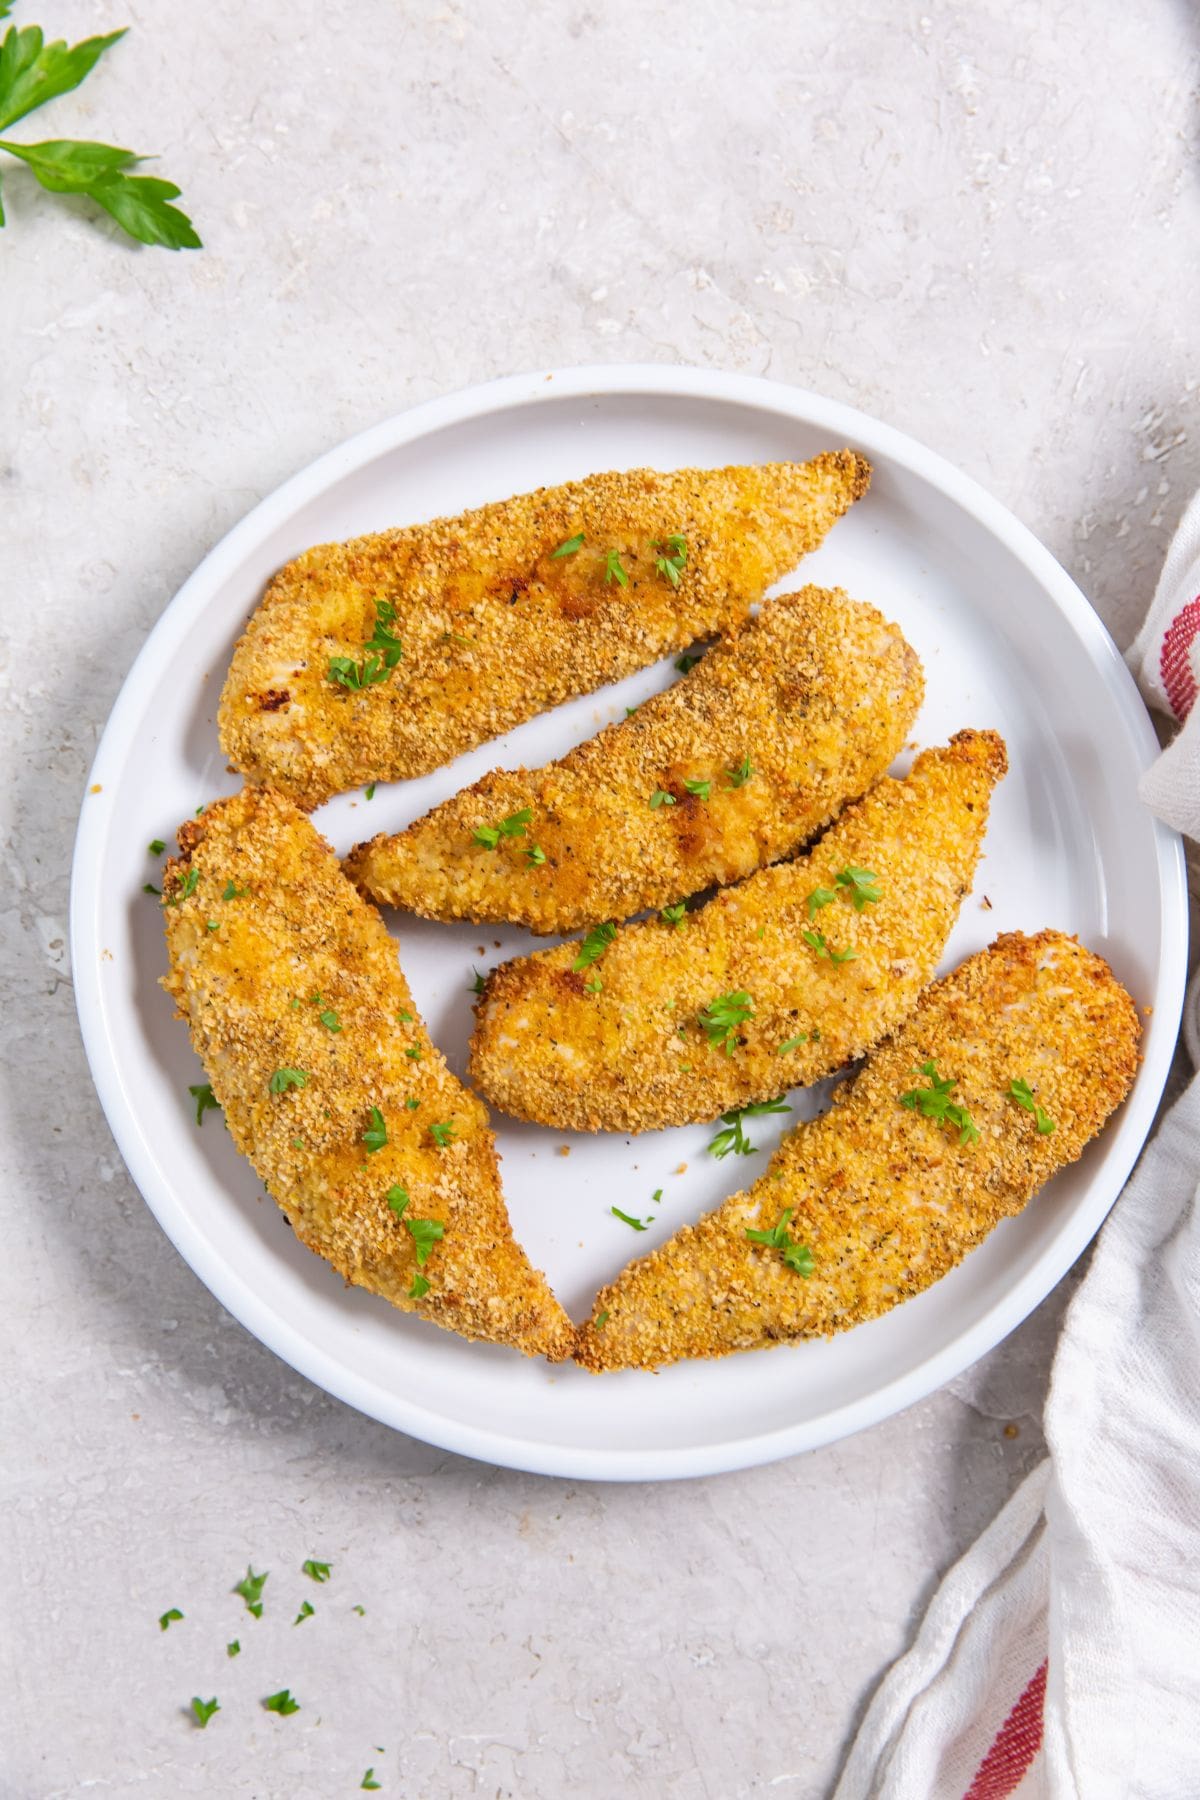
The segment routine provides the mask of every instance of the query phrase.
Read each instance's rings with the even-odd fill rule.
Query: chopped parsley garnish
[[[668,906],[661,909],[660,916],[666,923],[678,929],[684,924],[687,910],[685,903],[680,902]]]
[[[280,1095],[290,1088],[302,1089],[306,1085],[309,1078],[306,1072],[292,1068],[279,1068],[270,1077],[269,1087],[272,1094]]]
[[[420,1045],[415,1044],[406,1048],[404,1053],[406,1057],[412,1060],[417,1061],[421,1060],[422,1053]]]
[[[669,581],[674,588],[679,588],[681,575],[687,561],[686,540],[682,534],[675,533],[668,536],[664,541],[651,540],[652,547],[664,552],[655,559],[655,570]]]
[[[161,889],[151,883],[148,882],[143,884],[142,891],[147,894],[161,897]]]
[[[289,1689],[285,1688],[263,1700],[265,1710],[286,1716],[294,1713],[300,1710],[299,1704],[292,1696]]]
[[[215,1697],[206,1702],[197,1696],[192,1698],[191,1709],[200,1728],[206,1728],[209,1721],[214,1714],[220,1710],[219,1703]]]
[[[594,1324],[594,1329],[598,1330],[602,1330],[606,1323],[610,1315],[607,1309],[597,1315]]]
[[[406,1110],[413,1111],[417,1110],[420,1105],[420,1101],[415,1098],[411,1097],[405,1100]]]
[[[392,670],[403,657],[401,641],[387,628],[395,623],[396,615],[394,606],[387,601],[377,600],[375,604],[376,620],[372,637],[364,642],[364,650],[380,655],[386,670]]]
[[[361,1139],[369,1154],[377,1153],[388,1143],[388,1136],[384,1118],[378,1106],[372,1106],[370,1110],[370,1122]]]
[[[254,1617],[261,1618],[263,1610],[262,1593],[269,1571],[256,1576],[252,1567],[248,1567],[247,1576],[235,1586],[234,1591],[244,1599],[247,1609]]]
[[[755,1154],[756,1148],[745,1135],[742,1122],[747,1118],[775,1114],[789,1113],[791,1108],[782,1095],[775,1099],[732,1110],[722,1114],[723,1128],[706,1147],[715,1158],[722,1159],[731,1153],[739,1155]]]
[[[248,890],[243,887],[239,888],[231,878],[227,883],[222,895],[222,899],[227,902],[245,895]]]
[[[603,982],[598,973],[592,979],[584,983],[585,989],[592,994],[596,994],[603,990]]]
[[[221,1110],[220,1103],[216,1100],[211,1084],[205,1084],[189,1085],[188,1092],[196,1100],[196,1122],[198,1126],[202,1124],[204,1114],[208,1109]]]
[[[958,1130],[960,1147],[979,1140],[980,1134],[968,1112],[950,1097],[956,1085],[955,1079],[939,1077],[935,1062],[927,1060],[916,1073],[924,1075],[930,1084],[925,1087],[914,1087],[900,1096],[900,1103],[910,1110],[915,1110],[938,1123],[948,1125]]]
[[[685,675],[703,659],[703,653],[684,652],[676,659],[674,666],[676,670]]]
[[[652,1203],[658,1204],[661,1203],[663,1195],[663,1189],[659,1188],[654,1191],[652,1197]]]
[[[793,1242],[787,1232],[787,1227],[794,1209],[788,1208],[783,1211],[775,1227],[767,1232],[746,1227],[745,1236],[751,1241],[768,1247],[780,1249],[785,1265],[806,1279],[813,1273],[814,1261],[811,1251],[807,1246]]]
[[[709,1040],[710,1045],[732,1055],[736,1047],[736,1033],[745,1022],[754,1017],[754,1010],[750,995],[741,989],[714,998],[697,1016]]]
[[[491,850],[495,850],[502,839],[523,837],[532,816],[531,809],[526,807],[505,818],[496,826],[482,826],[476,829],[473,835],[473,841]]]
[[[293,1626],[297,1625],[315,1614],[315,1608],[309,1600],[304,1600],[296,1617],[293,1622]]]
[[[753,776],[754,770],[748,753],[739,764],[729,767],[725,771],[730,787],[734,789],[742,788]]]
[[[386,1197],[387,1203],[399,1219],[410,1204],[410,1196],[405,1188],[400,1185],[395,1185],[388,1190]]]
[[[470,987],[468,991],[478,994],[482,994],[485,990],[486,982],[484,977],[472,964],[472,973],[473,979]]]
[[[292,1139],[292,1147],[297,1150],[302,1150],[305,1148],[304,1141],[301,1137],[297,1136]]]
[[[373,1791],[381,1789],[381,1785],[374,1777],[374,1772],[373,1767],[369,1767],[364,1774],[360,1785],[360,1789]]]
[[[663,806],[674,806],[677,802],[675,796],[663,789],[655,789],[649,798],[650,809],[657,809]]]
[[[539,866],[545,863],[547,859],[546,854],[542,848],[536,844],[529,847],[525,852],[526,860],[534,866]]]
[[[319,1014],[320,1023],[333,1033],[341,1031],[339,1015],[331,1009],[324,1009]]]
[[[206,929],[210,932],[215,932],[220,928],[218,920],[206,920]]]
[[[840,964],[857,958],[857,952],[852,948],[839,951],[829,946],[823,934],[815,931],[806,930],[801,933],[803,941],[820,956],[827,957],[833,964]]]
[[[361,1617],[365,1615],[365,1608],[361,1605],[357,1604],[350,1609]]]
[[[395,1014],[399,1023],[413,1023],[413,1016],[410,1012],[402,1008]]]
[[[170,1608],[160,1616],[158,1621],[161,1631],[166,1631],[171,1623],[182,1621],[184,1617],[183,1613],[177,1608]]]
[[[351,691],[358,691],[387,680],[389,671],[373,656],[365,659],[361,665],[348,657],[335,657],[330,659],[326,678],[332,683]]]
[[[586,540],[584,533],[580,532],[569,538],[559,545],[551,554],[551,560],[559,559],[576,554],[583,546]]]
[[[430,1283],[421,1273],[415,1273],[413,1279],[412,1284],[408,1292],[408,1297],[412,1299],[420,1299],[430,1290]]]
[[[1044,1135],[1051,1135],[1056,1130],[1056,1123],[1046,1111],[1038,1104],[1028,1083],[1023,1079],[1018,1078],[1011,1082],[1008,1093],[1025,1110],[1034,1114],[1038,1132]]]
[[[616,936],[616,924],[609,922],[595,926],[586,935],[571,965],[573,971],[578,972],[590,966],[601,958]]]
[[[629,577],[621,562],[619,551],[610,549],[606,554],[605,574],[604,578],[607,585],[615,581],[623,588],[628,586]]]
[[[155,839],[150,841],[148,848],[148,852],[152,855],[157,856],[162,854],[165,850],[166,846],[164,840]]]
[[[368,802],[373,799],[376,789],[377,783],[373,781],[364,788],[364,797]]]
[[[610,1207],[611,1214],[637,1231],[644,1231],[649,1228],[646,1224],[622,1211],[614,1205]]]
[[[776,1055],[784,1055],[798,1048],[809,1040],[807,1034],[801,1033],[786,1040],[777,1047]]]
[[[302,1573],[319,1584],[329,1580],[331,1572],[331,1564],[313,1559],[306,1559],[302,1566]]]
[[[439,1220],[407,1218],[403,1221],[413,1240],[418,1267],[424,1267],[434,1245],[444,1237],[445,1228],[443,1223]]]
[[[235,1639],[228,1642],[226,1646],[226,1653],[228,1658],[233,1658],[240,1654],[241,1650],[240,1641]]]
[[[625,714],[626,718],[633,716],[639,709],[640,703],[635,703],[634,705],[625,707]]]
[[[835,901],[837,897],[836,890],[819,886],[808,895],[806,904],[809,920],[815,916],[816,912]]]
[[[712,786],[711,778],[707,779],[697,778],[686,778],[683,784],[687,792],[703,800],[707,801],[710,797]]]
[[[454,1120],[431,1124],[429,1128],[430,1134],[437,1146],[443,1149],[456,1135],[456,1128]]]
[[[881,898],[881,893],[877,885],[878,877],[870,871],[848,866],[836,874],[835,879],[837,885],[846,889],[856,911],[861,912],[866,905],[877,903]]]
[[[192,866],[174,895],[167,899],[166,904],[174,906],[191,897],[195,892],[199,879],[199,870],[196,866]]]

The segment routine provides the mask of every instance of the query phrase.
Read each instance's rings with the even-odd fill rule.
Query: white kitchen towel
[[[1099,1236],[1089,1272],[1068,1309],[1055,1359],[1044,1421],[1049,1457],[1029,1476],[986,1532],[942,1581],[911,1649],[887,1674],[870,1705],[841,1776],[837,1800],[1200,1800],[1200,1080],[1198,1075],[1165,1118]],[[1183,515],[1146,621],[1129,657],[1148,703],[1173,715],[1182,728],[1142,781],[1143,797],[1156,813],[1194,839],[1200,834],[1200,623],[1200,495]],[[1189,994],[1183,1030],[1194,1065],[1200,1068],[1200,977]]]

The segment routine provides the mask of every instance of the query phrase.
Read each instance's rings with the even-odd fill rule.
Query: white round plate
[[[964,476],[905,436],[837,403],[758,379],[673,367],[608,367],[514,377],[417,408],[336,448],[264,501],[213,550],[164,612],[128,676],[99,747],[79,825],[72,888],[72,944],[79,1019],[101,1101],[134,1180],[189,1265],[246,1328],[316,1383],[377,1419],[446,1448],[503,1464],[579,1478],[678,1478],[754,1464],[836,1439],[914,1402],[992,1347],[1041,1300],[1085,1248],[1120,1190],[1153,1119],[1175,1045],[1185,973],[1185,892],[1180,844],[1138,804],[1136,778],[1157,749],[1150,723],[1114,645],[1074,583],[1019,523]],[[929,693],[915,735],[926,746],[965,726],[999,728],[1008,743],[1012,770],[996,796],[984,859],[943,961],[947,969],[1006,929],[1064,928],[1106,956],[1147,1014],[1143,1064],[1133,1094],[1090,1151],[940,1284],[883,1319],[833,1339],[645,1374],[590,1375],[462,1341],[353,1288],[299,1244],[212,1112],[198,1130],[187,1088],[204,1076],[157,980],[166,967],[159,907],[141,888],[159,872],[145,846],[236,785],[219,751],[213,715],[234,642],[272,571],[310,544],[431,517],[607,468],[721,464],[799,458],[849,444],[874,464],[873,486],[803,567],[802,580],[841,585],[897,620],[924,660]],[[495,1118],[513,1229],[576,1318],[621,1266],[746,1183],[789,1120],[757,1120],[755,1159],[717,1161],[705,1152],[713,1128],[702,1125],[630,1138],[558,1135]],[[540,765],[673,678],[669,662],[547,715],[422,780],[338,798],[315,816],[338,851],[383,828],[396,829],[493,766]],[[394,916],[400,956],[432,1035],[461,1074],[471,1021],[470,973],[530,947],[521,931],[436,925]],[[639,1236],[609,1213],[613,1203],[654,1223]],[[820,1103],[812,1092],[791,1096],[797,1119]]]

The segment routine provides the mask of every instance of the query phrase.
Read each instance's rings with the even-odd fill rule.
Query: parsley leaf
[[[805,1278],[810,1276],[814,1267],[814,1260],[809,1247],[792,1241],[786,1229],[795,1209],[789,1208],[783,1211],[775,1226],[769,1231],[746,1228],[745,1235],[748,1240],[772,1248],[780,1249],[785,1265]]]
[[[754,1017],[754,1010],[750,995],[742,990],[735,990],[715,998],[697,1015],[712,1047],[723,1049],[726,1054],[732,1056],[736,1047],[736,1032],[745,1022]]]
[[[309,1558],[302,1565],[302,1573],[319,1584],[329,1580],[331,1571],[331,1563]]]
[[[402,643],[388,628],[396,619],[395,607],[386,601],[376,600],[375,605],[376,621],[371,638],[364,641],[363,649],[369,653],[377,653],[385,669],[390,672],[403,657]]]
[[[332,1033],[336,1033],[342,1030],[338,1014],[331,1009],[324,1009],[318,1015],[321,1024]]]
[[[611,1214],[637,1231],[645,1231],[649,1227],[638,1219],[627,1214],[614,1205],[610,1209]]]
[[[702,800],[707,801],[710,797],[712,786],[712,779],[686,778],[683,784],[688,793],[696,796]]]
[[[490,850],[495,850],[502,839],[523,837],[526,833],[526,828],[532,817],[531,809],[526,807],[510,815],[495,826],[483,826],[476,829],[473,835],[473,841]]]
[[[402,1217],[410,1203],[411,1198],[406,1189],[400,1185],[395,1185],[388,1190],[386,1197],[387,1203],[398,1218]]]
[[[927,1060],[916,1073],[924,1074],[929,1086],[911,1088],[899,1097],[901,1104],[910,1110],[917,1110],[925,1117],[958,1130],[960,1147],[978,1141],[980,1134],[968,1112],[950,1098],[956,1083],[955,1079],[939,1077],[935,1062]]]
[[[388,1136],[384,1118],[378,1106],[372,1106],[370,1110],[370,1122],[361,1139],[369,1154],[378,1153],[388,1142]]]
[[[79,86],[105,52],[126,33],[123,29],[106,36],[89,38],[71,47],[61,40],[45,45],[41,28],[34,25],[21,30],[12,26],[0,47],[0,129],[4,129],[47,102]]]
[[[725,773],[731,788],[738,789],[745,785],[754,775],[754,770],[748,753],[739,764],[726,768]]]
[[[1045,1135],[1051,1135],[1056,1130],[1056,1123],[1051,1117],[1036,1101],[1029,1085],[1024,1079],[1016,1079],[1011,1082],[1008,1093],[1025,1110],[1034,1114],[1038,1133]]]
[[[473,980],[468,991],[478,994],[483,994],[486,984],[485,978],[472,964],[472,972]]]
[[[222,895],[222,899],[227,902],[245,895],[247,888],[239,888],[231,878],[227,883]]]
[[[263,1704],[265,1710],[286,1716],[294,1713],[300,1710],[299,1704],[292,1696],[289,1689],[286,1688],[264,1699]]]
[[[377,783],[372,780],[364,789],[364,799],[370,802],[373,798],[376,790]]]
[[[167,899],[166,905],[176,906],[193,895],[198,884],[199,878],[199,870],[196,866],[192,866],[180,884],[175,894]]]
[[[677,657],[673,667],[682,674],[687,675],[703,658],[703,653],[686,652]]]
[[[421,1048],[419,1044],[415,1044],[406,1048],[404,1054],[409,1060],[417,1061],[421,1060],[422,1054]]]
[[[617,929],[615,923],[603,923],[592,928],[586,935],[571,965],[572,971],[576,972],[581,971],[600,959],[615,938]]]
[[[776,1054],[783,1055],[788,1053],[809,1041],[806,1034],[801,1033],[786,1040],[777,1047]]]
[[[819,886],[808,895],[806,904],[809,920],[813,918],[817,911],[830,904],[837,898],[836,890]]]
[[[204,1114],[208,1109],[221,1110],[221,1105],[215,1098],[211,1084],[205,1083],[196,1085],[189,1085],[188,1092],[196,1101],[196,1121],[198,1126],[202,1124]]]
[[[551,560],[559,559],[576,554],[585,543],[585,534],[581,532],[562,542],[551,554]]]
[[[161,889],[148,882],[143,885],[142,892],[161,897]]]
[[[673,806],[677,803],[675,796],[663,789],[655,789],[649,798],[649,804],[652,811],[664,806]]]
[[[661,908],[660,916],[666,923],[676,928],[680,928],[685,922],[687,908],[685,902],[680,902]]]
[[[293,1622],[293,1628],[315,1614],[315,1608],[309,1600],[304,1600],[296,1617]]]
[[[756,1148],[745,1136],[742,1122],[746,1118],[791,1112],[791,1108],[782,1095],[773,1100],[753,1104],[721,1114],[725,1129],[717,1133],[707,1147],[710,1153],[721,1160],[730,1153],[741,1155],[755,1154]]]
[[[279,1095],[291,1088],[301,1089],[306,1086],[309,1078],[307,1073],[301,1070],[290,1068],[279,1068],[270,1076],[269,1089],[272,1094]]]
[[[803,941],[811,947],[819,957],[827,957],[833,964],[840,964],[857,958],[857,953],[852,947],[838,952],[829,946],[823,934],[815,931],[806,930],[801,933]]]
[[[183,1620],[184,1616],[180,1610],[174,1607],[169,1609],[160,1616],[158,1621],[161,1631],[166,1631],[172,1622],[178,1622]]]
[[[456,1126],[454,1120],[431,1124],[429,1128],[430,1134],[437,1146],[443,1148],[456,1137]]]
[[[430,1290],[430,1282],[419,1272],[414,1274],[412,1285],[408,1291],[408,1297],[412,1299],[420,1299]]]
[[[252,1567],[248,1567],[247,1576],[232,1590],[244,1599],[248,1611],[257,1618],[261,1618],[263,1610],[262,1593],[269,1571],[256,1576]]]
[[[680,585],[681,574],[687,562],[686,539],[682,534],[674,533],[667,537],[665,541],[651,540],[652,547],[665,552],[655,559],[655,571],[666,578],[675,589]]]
[[[373,1767],[369,1767],[364,1774],[360,1785],[360,1789],[373,1791],[380,1790],[381,1785],[374,1777],[374,1772]]]
[[[196,1695],[191,1702],[191,1708],[199,1727],[204,1730],[213,1715],[221,1709],[215,1696],[206,1702]]]
[[[154,839],[147,846],[149,854],[156,856],[163,854],[166,847],[164,840]]]
[[[443,1238],[445,1230],[444,1224],[437,1220],[427,1219],[405,1218],[403,1222],[413,1239],[417,1263],[419,1267],[423,1267],[427,1261],[434,1244]]]
[[[545,863],[547,859],[546,854],[540,846],[534,845],[525,851],[526,860],[532,865],[539,866]]]
[[[881,898],[881,893],[877,885],[878,877],[870,871],[849,866],[836,874],[834,882],[847,890],[856,911],[861,912],[866,905],[877,903]]]
[[[240,1641],[235,1639],[228,1642],[226,1646],[227,1658],[233,1658],[240,1654],[241,1650]]]
[[[604,578],[606,585],[615,581],[623,588],[628,587],[629,577],[621,562],[620,553],[616,550],[610,549],[606,554],[605,574]]]
[[[594,1330],[602,1330],[606,1323],[610,1315],[608,1310],[606,1309],[597,1315],[593,1323]]]

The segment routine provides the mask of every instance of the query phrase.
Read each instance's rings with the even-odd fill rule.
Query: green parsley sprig
[[[144,244],[172,249],[202,247],[188,216],[168,203],[179,197],[180,189],[169,181],[127,172],[147,159],[127,149],[93,141],[56,139],[20,144],[7,137],[0,139],[0,148],[26,165],[42,188],[51,193],[86,195],[104,209],[129,236]],[[126,34],[124,29],[69,46],[62,39],[46,44],[41,27],[32,25],[21,29],[13,25],[0,44],[0,132],[48,102],[79,87],[102,56]],[[0,0],[0,19],[10,14],[13,0]],[[0,202],[0,228],[6,223]]]
[[[246,1605],[246,1609],[256,1618],[261,1618],[263,1611],[262,1593],[270,1572],[256,1574],[249,1565],[246,1577],[236,1585],[233,1591],[242,1597]]]
[[[664,540],[651,540],[651,546],[663,552],[655,560],[655,571],[669,581],[673,588],[679,588],[682,573],[687,561],[686,539],[682,534],[672,533]]]
[[[526,835],[526,829],[532,818],[531,808],[525,807],[507,817],[496,826],[481,826],[473,832],[473,842],[494,851],[502,839],[519,838]]]
[[[199,1127],[202,1123],[205,1112],[210,1109],[222,1111],[220,1103],[216,1099],[210,1083],[193,1085],[189,1083],[188,1092],[196,1100],[196,1122]]]
[[[289,1688],[285,1688],[264,1699],[262,1703],[265,1710],[284,1716],[290,1715],[300,1710],[299,1704],[291,1694]]]
[[[827,957],[835,966],[857,958],[857,953],[852,947],[839,951],[832,948],[827,942],[823,933],[805,929],[801,934],[803,941],[820,957]]]
[[[604,576],[606,586],[615,582],[624,589],[629,583],[629,576],[622,563],[619,551],[611,549],[607,552]]]
[[[958,1130],[960,1147],[978,1141],[980,1134],[966,1109],[950,1098],[957,1083],[955,1079],[939,1076],[934,1060],[927,1060],[914,1072],[925,1076],[929,1085],[923,1087],[914,1087],[899,1096],[900,1103],[910,1110],[919,1111],[924,1117]]]
[[[586,540],[584,532],[579,532],[561,543],[551,554],[550,559],[555,560],[574,555],[582,548]]]
[[[402,642],[388,629],[396,620],[395,607],[389,601],[375,600],[375,621],[372,636],[363,643],[364,656],[361,662],[345,656],[330,658],[326,677],[331,683],[352,691],[359,691],[386,681],[403,656]]]
[[[738,1029],[755,1015],[751,996],[745,990],[736,990],[716,997],[698,1014],[699,1021],[708,1038],[710,1045],[732,1056],[736,1047]]]
[[[1056,1123],[1051,1117],[1037,1102],[1030,1086],[1024,1079],[1018,1078],[1011,1082],[1008,1091],[1009,1095],[1025,1110],[1034,1114],[1038,1132],[1043,1135],[1051,1135],[1056,1129]]]
[[[191,1703],[191,1709],[199,1728],[205,1729],[212,1716],[221,1709],[218,1700],[214,1697],[206,1702],[198,1696],[193,1696]]]
[[[586,934],[571,965],[572,971],[579,972],[601,959],[615,938],[617,929],[614,922],[598,924]]]
[[[730,1154],[745,1155],[756,1153],[756,1148],[745,1135],[743,1121],[748,1118],[790,1112],[791,1108],[782,1095],[772,1100],[753,1104],[721,1114],[724,1128],[716,1134],[707,1146],[709,1153],[721,1160]]]
[[[878,903],[882,897],[878,884],[878,876],[864,869],[847,866],[835,875],[835,883],[846,891],[856,911],[861,912],[866,905]]]
[[[795,1209],[787,1208],[781,1214],[775,1226],[769,1231],[745,1228],[745,1236],[749,1241],[768,1247],[779,1249],[782,1253],[782,1259],[787,1267],[806,1279],[811,1276],[815,1265],[812,1253],[808,1246],[793,1241],[787,1228]]]

